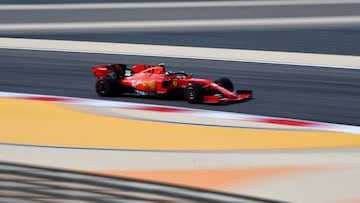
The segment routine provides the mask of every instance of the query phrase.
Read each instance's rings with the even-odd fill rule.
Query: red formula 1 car
[[[150,96],[171,97],[178,98],[180,97],[191,103],[226,103],[248,99],[252,97],[252,91],[248,90],[240,90],[234,91],[232,82],[227,78],[221,78],[213,82],[208,79],[203,79],[193,78],[191,74],[187,74],[183,72],[177,72],[165,71],[164,64],[160,64],[155,66],[140,64],[135,65],[130,68],[123,64],[111,64],[107,65],[97,66],[93,67],[93,72],[98,79],[95,86],[96,91],[98,95],[106,97],[108,96],[123,95]]]

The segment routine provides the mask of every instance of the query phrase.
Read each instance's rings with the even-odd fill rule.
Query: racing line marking
[[[84,53],[113,54],[121,55],[142,56],[168,57],[173,58],[196,59],[232,61],[272,64],[279,64],[297,66],[309,66],[329,68],[354,69],[360,70],[360,56],[359,56],[324,54],[304,53],[273,51],[249,50],[237,49],[212,48],[177,46],[138,44],[102,42],[76,41],[60,40],[30,39],[18,38],[0,38],[0,48],[9,49],[47,51],[52,51]]]
[[[151,2],[129,3],[71,3],[67,4],[63,3],[45,4],[3,4],[0,6],[0,10],[47,10],[80,9],[126,9],[149,8],[186,8],[209,7],[232,7],[255,6],[273,6],[306,5],[321,5],[352,4],[359,3],[359,0],[341,0],[343,1],[335,0],[293,0],[289,1],[283,0],[271,0],[263,1],[204,1],[182,2]]]
[[[116,101],[111,101],[103,100],[56,96],[33,94],[6,92],[0,91],[0,98],[9,98],[42,101],[54,103],[64,103],[83,106],[96,107],[118,108],[142,111],[176,114],[183,114],[192,116],[221,119],[230,119],[240,121],[254,122],[268,124],[274,124],[286,127],[297,127],[296,131],[301,129],[305,130],[310,130],[329,131],[356,134],[360,134],[360,127],[358,126],[317,122],[295,119],[290,119],[277,117],[261,116],[241,113],[225,112],[214,111],[170,106],[149,104],[135,103]],[[226,127],[219,125],[206,125],[204,126],[221,127]],[[159,122],[158,120],[150,120],[152,121]],[[182,124],[176,122],[172,124]],[[275,129],[279,130],[281,128],[274,128]],[[168,120],[168,123],[173,123]],[[251,128],[256,129],[258,128],[248,127]],[[234,126],[228,126],[234,128]],[[185,123],[189,125],[190,123]]]
[[[197,29],[212,28],[235,27],[238,29],[246,29],[259,27],[264,28],[303,26],[331,26],[338,25],[343,26],[356,24],[357,26],[360,22],[360,16],[323,16],[319,17],[292,17],[260,18],[238,19],[234,18],[228,19],[207,19],[185,20],[172,20],[150,21],[116,21],[108,22],[110,21],[98,22],[65,22],[27,23],[6,23],[0,24],[0,32],[6,33],[13,32],[45,31],[55,30],[57,31],[76,30],[115,30],[122,31],[131,30],[144,31],[164,29],[185,29],[185,28],[193,30]]]
[[[293,149],[358,147],[360,143],[360,137],[353,134],[349,134],[333,132],[295,132],[260,130],[227,128],[192,126],[138,121],[107,117],[70,110],[47,102],[1,99],[2,106],[1,109],[5,114],[2,121],[6,127],[3,131],[1,137],[1,143],[29,145],[36,146],[51,146],[67,148],[88,148],[135,150],[148,150],[152,151],[156,150],[169,151],[226,151],[249,150]],[[16,128],[19,123],[24,123],[23,128]],[[113,130],[118,128],[122,131]],[[90,130],[88,126],[92,126]],[[156,132],[159,129],[163,130]],[[187,132],[185,135],[183,131]]]

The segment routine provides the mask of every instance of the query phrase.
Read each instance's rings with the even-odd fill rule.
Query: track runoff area
[[[234,113],[219,112],[163,106],[87,99],[0,92],[0,120],[4,127],[0,136],[0,160],[12,162],[15,160],[22,163],[87,171],[109,175],[150,180],[224,191],[293,202],[348,201],[358,200],[358,183],[353,181],[358,175],[359,163],[353,160],[358,154],[357,149],[360,145],[360,130],[358,126],[341,125]],[[281,64],[292,64],[295,69],[297,64],[327,68],[339,68],[358,69],[360,63],[358,57],[350,56],[222,49],[129,44],[89,42],[0,38],[0,48],[13,49],[135,55],[206,59]],[[258,62],[258,54],[268,56]],[[228,54],[220,54],[224,51]]]
[[[318,148],[335,147],[360,147],[359,127],[351,126],[319,123],[304,121],[297,121],[279,118],[272,118],[244,115],[208,112],[203,112],[200,116],[195,113],[199,110],[178,110],[167,112],[168,107],[153,107],[146,105],[137,104],[135,109],[130,109],[123,103],[115,104],[114,108],[103,101],[83,100],[74,98],[68,99],[59,98],[52,102],[43,102],[46,97],[38,97],[42,102],[34,101],[31,95],[20,95],[9,93],[2,93],[2,112],[6,112],[2,117],[5,123],[9,126],[8,131],[2,139],[3,143],[26,145],[33,145],[84,148],[100,148],[138,150],[231,150],[256,149]],[[358,69],[360,65],[360,57],[353,56],[278,52],[209,48],[185,47],[115,43],[54,40],[0,38],[0,48],[12,49],[91,53],[135,55],[220,60],[299,65],[303,65],[332,68]],[[73,112],[63,106],[63,102],[78,107],[77,99],[81,105],[85,105],[87,110]],[[117,126],[119,122],[128,128],[123,128],[120,136],[109,132],[102,133],[113,126]],[[96,107],[103,108],[111,108],[111,117],[100,115],[99,110],[87,109]],[[89,139],[74,138],[73,134],[81,134],[88,126],[94,126],[86,130]],[[25,128],[15,128],[20,119],[24,119],[22,123],[27,123]],[[56,118],[52,118],[47,112],[56,112]],[[218,124],[216,120],[227,119],[228,122]],[[212,115],[213,120],[206,120],[206,114]],[[123,106],[122,113],[115,110],[119,106]],[[32,134],[24,140],[23,133]],[[149,111],[161,119],[149,116]],[[129,115],[139,115],[139,117],[130,119]],[[41,128],[45,121],[47,128]],[[149,136],[143,132],[148,132],[153,135]],[[150,110],[143,112],[148,106]],[[260,62],[258,56],[263,56]],[[179,120],[182,116],[188,118]],[[184,130],[189,133],[183,135]],[[160,131],[156,129],[167,129]],[[170,137],[168,131],[172,132]],[[98,139],[102,140],[100,145]],[[137,126],[142,126],[140,130]],[[100,105],[91,105],[95,103]],[[55,131],[51,129],[60,129]]]

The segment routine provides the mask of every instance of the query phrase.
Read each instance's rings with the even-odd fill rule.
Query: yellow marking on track
[[[332,132],[312,132],[248,129],[188,125],[132,120],[97,115],[71,110],[63,105],[40,101],[0,98],[0,121],[1,125],[0,142],[7,143],[37,145],[94,148],[107,148],[149,150],[242,150],[265,149],[295,149],[341,147],[360,147],[360,135]]]

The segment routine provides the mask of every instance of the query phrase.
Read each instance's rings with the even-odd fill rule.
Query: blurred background
[[[3,131],[0,135],[0,171],[1,179],[0,202],[28,202],[30,195],[33,202],[53,202],[61,196],[68,201],[123,202],[181,202],[185,201],[216,202],[278,201],[295,202],[360,202],[360,171],[359,136],[360,114],[360,0],[311,0],[168,1],[62,0],[22,0],[12,1],[0,0],[0,79],[1,103],[0,121]],[[183,101],[150,99],[127,97],[101,98],[94,91],[95,78],[90,70],[93,66],[112,63],[137,64],[157,64],[163,61],[170,70],[190,72],[200,78],[229,77],[237,88],[254,90],[254,99],[246,102],[224,105],[189,104]],[[179,127],[168,124],[175,117],[163,118],[161,113],[147,112],[145,119],[142,112],[129,112],[137,118],[124,116],[125,109],[116,110],[105,107],[92,107],[70,104],[47,103],[43,106],[33,101],[10,98],[8,92],[59,96],[180,107],[219,112],[263,116],[278,119],[275,123],[250,123],[240,120],[222,121],[217,117],[208,122],[220,128],[215,130],[208,125],[194,129],[192,124],[202,125],[204,118],[180,115],[187,123],[183,128],[186,138],[168,138],[167,142],[156,136],[158,130],[179,131]],[[48,169],[30,169],[12,163],[69,170],[172,184],[165,189],[138,183],[133,187],[121,180],[98,180],[94,177],[79,181],[81,174],[73,175],[75,179],[67,177],[43,176]],[[302,129],[285,119],[316,122],[330,127]],[[253,147],[239,144],[230,148],[226,139],[247,143],[248,136],[263,146]],[[142,128],[146,119],[164,122],[155,130],[150,127],[134,132],[130,128]],[[121,45],[145,45],[146,49],[119,52],[114,48]],[[152,148],[141,138],[142,133],[155,138],[151,141],[161,146]],[[54,193],[60,187],[51,181],[66,181],[64,193]],[[98,187],[115,188],[116,192],[105,190],[92,197]],[[203,146],[220,135],[219,145]],[[105,128],[107,119],[115,119],[115,127]],[[120,142],[135,137],[128,146],[112,144]],[[184,145],[171,148],[176,139],[183,139]],[[90,134],[93,128],[102,128],[103,134]],[[101,50],[94,48],[92,42],[100,42]],[[71,40],[71,46],[64,48],[59,46]],[[178,185],[192,187],[179,192]],[[229,49],[239,54],[226,57]],[[184,48],[180,54],[173,51],[180,46]],[[213,136],[205,136],[217,130],[221,133]],[[265,141],[263,136],[271,136],[271,142]],[[70,193],[75,188],[84,193]],[[16,45],[13,39],[22,39]],[[86,186],[70,185],[76,182]],[[72,115],[69,111],[85,115]],[[66,128],[67,132],[53,128]],[[193,47],[206,48],[197,51]],[[224,58],[212,57],[224,54]]]

